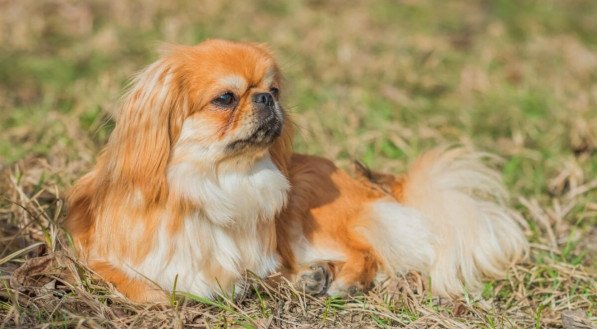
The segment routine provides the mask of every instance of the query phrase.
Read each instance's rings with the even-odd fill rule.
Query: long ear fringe
[[[190,108],[177,80],[173,65],[169,63],[166,57],[156,62],[137,74],[132,81],[129,91],[125,94],[120,111],[116,116],[116,126],[96,167],[97,175],[96,179],[100,180],[110,191],[124,190],[141,192],[148,201],[158,202],[166,197],[168,191],[166,181],[166,170],[173,140],[177,139],[183,119]]]
[[[132,193],[141,193],[146,201],[153,204],[159,203],[167,197],[166,170],[172,142],[177,136],[188,106],[177,84],[172,67],[166,60],[162,59],[138,73],[133,79],[128,91],[123,98],[120,110],[115,116],[116,126],[106,146],[99,156],[95,168],[74,185],[68,198],[69,210],[65,225],[72,235],[77,249],[84,250],[92,232],[95,218],[109,202],[109,198],[131,197]]]
[[[283,130],[281,135],[275,142],[270,149],[270,154],[274,162],[279,169],[287,176],[288,176],[289,165],[293,150],[293,144],[294,124],[289,116],[286,112],[285,122]]]

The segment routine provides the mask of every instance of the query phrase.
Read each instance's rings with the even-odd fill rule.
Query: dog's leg
[[[352,296],[362,293],[370,288],[378,269],[377,261],[375,256],[368,252],[360,252],[355,250],[355,251],[349,254],[345,263],[338,267],[338,273],[328,289],[327,294],[331,296],[341,297]]]
[[[378,270],[378,263],[376,257],[370,253],[353,250],[347,256],[346,260],[341,262],[330,262],[324,261],[312,263],[299,268],[295,277],[295,286],[309,294],[319,296],[325,294],[332,296],[341,297],[351,296],[359,294],[370,288]]]
[[[297,266],[292,266],[293,280],[296,286],[310,294],[317,295],[326,295],[342,297],[358,294],[370,288],[378,271],[380,262],[370,243],[358,232],[353,229],[348,229],[342,234],[324,234],[319,237],[324,241],[331,241],[336,240],[336,247],[330,249],[329,245],[325,247],[321,246],[315,242],[313,248],[319,251],[318,260],[313,261],[302,259]],[[360,227],[365,224],[355,222],[355,227]],[[320,234],[328,232],[321,230]]]

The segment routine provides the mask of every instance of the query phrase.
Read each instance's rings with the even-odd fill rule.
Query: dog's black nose
[[[252,99],[254,103],[262,103],[267,106],[269,107],[274,105],[274,100],[272,94],[268,92],[264,92],[266,93],[257,93],[252,96]]]

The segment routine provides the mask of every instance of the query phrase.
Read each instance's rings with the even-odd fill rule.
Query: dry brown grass
[[[4,327],[376,327],[443,328],[562,327],[561,314],[576,310],[579,323],[597,321],[597,2],[589,0],[553,1],[435,1],[431,0],[385,1],[357,1],[348,6],[341,1],[245,2],[139,1],[0,0],[0,326]],[[236,302],[223,298],[213,302],[180,296],[167,305],[133,305],[72,259],[60,222],[64,216],[64,196],[75,179],[89,169],[112,127],[109,117],[128,77],[156,57],[153,50],[159,41],[193,44],[208,36],[268,42],[277,54],[287,78],[286,101],[300,128],[297,150],[330,156],[346,167],[356,158],[377,169],[400,172],[413,157],[432,145],[449,142],[473,145],[503,156],[502,171],[532,246],[530,260],[512,269],[507,279],[488,282],[482,295],[452,300],[432,299],[425,288],[427,279],[413,273],[350,301],[304,296],[287,285],[275,286],[253,279],[254,293]]]

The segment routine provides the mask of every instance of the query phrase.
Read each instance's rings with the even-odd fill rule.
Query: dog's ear
[[[166,172],[171,150],[179,135],[184,118],[188,116],[189,106],[187,96],[182,87],[180,77],[176,74],[175,69],[165,58],[151,65],[139,73],[133,81],[131,88],[123,100],[122,107],[117,115],[115,128],[105,149],[105,159],[104,178],[108,179],[112,188],[118,188],[117,184],[130,191],[140,191],[148,202],[160,201],[167,193]]]
[[[273,161],[281,172],[288,176],[289,172],[289,167],[290,161],[293,151],[293,144],[294,124],[291,119],[288,113],[284,113],[285,121],[283,129],[281,134],[270,148],[270,154]]]

